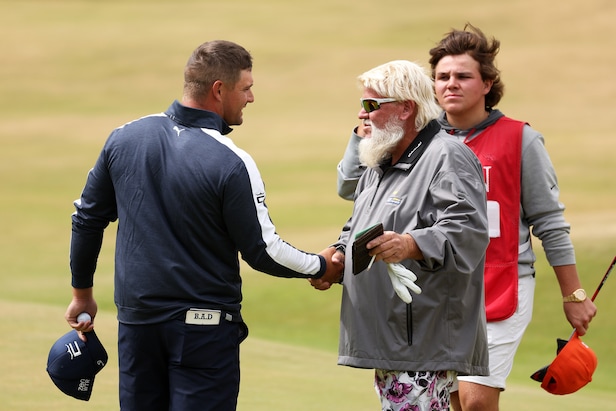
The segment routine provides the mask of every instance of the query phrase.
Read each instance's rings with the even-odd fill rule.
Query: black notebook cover
[[[382,223],[379,223],[360,232],[355,236],[355,240],[352,246],[352,265],[353,263],[352,271],[354,275],[358,274],[367,268],[372,257],[368,253],[368,249],[366,248],[366,244],[375,238],[383,234],[384,230]]]

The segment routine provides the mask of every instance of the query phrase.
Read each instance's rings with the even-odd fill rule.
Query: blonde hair
[[[436,100],[434,94],[433,81],[422,66],[416,63],[404,60],[394,60],[376,67],[358,76],[358,80],[361,86],[374,91],[381,96],[395,99],[401,101],[412,101],[416,104],[417,112],[415,123],[415,131],[420,131],[432,120],[436,119],[442,111]]]

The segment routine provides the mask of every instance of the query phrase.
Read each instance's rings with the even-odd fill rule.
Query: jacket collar
[[[176,100],[170,105],[165,114],[174,121],[180,124],[188,127],[214,129],[218,131],[223,135],[229,134],[233,129],[217,114],[213,112],[189,107],[183,105]]]
[[[441,127],[436,120],[432,120],[421,130],[406,150],[398,162],[399,163],[414,164],[422,153],[433,137],[439,132]]]
[[[437,120],[431,120],[418,134],[413,141],[412,141],[396,164],[392,165],[391,162],[391,158],[387,160],[377,168],[382,172],[391,167],[405,170],[409,170],[414,166],[429,144],[434,136],[439,132],[441,128]]]

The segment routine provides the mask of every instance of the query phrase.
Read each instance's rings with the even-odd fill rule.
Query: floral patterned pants
[[[428,371],[416,372],[377,370],[375,372],[375,388],[380,398],[383,411],[448,411],[450,404],[450,389],[456,376],[454,371],[440,371],[434,372]]]

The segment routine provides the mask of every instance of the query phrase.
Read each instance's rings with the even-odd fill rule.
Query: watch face
[[[581,290],[576,290],[574,293],[575,298],[579,300],[583,300],[586,298],[586,294],[585,291],[580,289]]]

